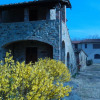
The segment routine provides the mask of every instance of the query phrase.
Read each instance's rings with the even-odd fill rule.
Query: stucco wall
[[[83,51],[81,50],[79,54],[79,66],[80,64],[82,69],[86,67],[86,63],[87,57]]]
[[[68,62],[67,56],[69,52],[69,64],[68,68],[69,68],[71,73],[73,74],[77,71],[76,60],[76,59],[73,48],[70,38],[67,28],[66,24],[64,23],[62,23],[62,41],[66,42],[65,43],[65,63],[67,67],[68,63],[67,60]]]
[[[78,45],[81,45],[83,50],[85,51],[88,56],[87,60],[88,58],[88,60],[92,59],[93,61],[93,63],[100,63],[100,59],[94,59],[94,55],[96,54],[100,54],[100,49],[93,49],[93,43],[87,43],[87,48],[85,48],[85,43],[81,44]]]

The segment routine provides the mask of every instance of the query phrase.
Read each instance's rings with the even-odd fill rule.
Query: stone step
[[[100,71],[100,66],[98,67],[86,68],[85,71],[87,70],[90,71]],[[84,71],[84,70],[83,69],[83,71]]]
[[[85,70],[87,71],[81,71],[78,73],[89,73],[96,74],[94,73],[100,74],[100,71],[91,71],[87,70],[89,71]]]
[[[87,71],[89,72],[79,72],[80,75],[78,76],[84,76],[88,78],[90,77],[91,78],[99,78],[100,80],[100,72],[93,72]]]
[[[83,70],[88,71],[86,70],[91,71],[100,71],[100,65],[96,66],[98,65],[91,65],[93,66],[88,66],[84,69],[81,71],[85,71]]]
[[[100,97],[99,99],[95,98],[88,98],[85,97],[81,99],[84,100],[100,100]]]
[[[100,71],[99,70],[95,71],[94,70],[90,71],[91,70],[84,70],[86,71],[81,71],[79,72],[90,73],[100,73]]]
[[[93,88],[95,89],[89,88],[79,88],[78,91],[78,95],[79,93],[80,97],[92,98],[95,98],[100,100],[100,89]],[[94,99],[94,100],[95,100],[96,99]]]

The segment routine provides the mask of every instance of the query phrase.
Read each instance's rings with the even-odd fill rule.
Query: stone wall
[[[10,23],[4,23],[0,24],[0,59],[2,59],[5,55],[5,50],[4,48],[10,44],[16,42],[26,40],[35,40],[43,42],[49,44],[53,46],[53,58],[58,60],[59,58],[59,25],[58,21],[52,20],[53,21],[46,20],[48,21],[38,21],[34,22],[36,21],[26,22]]]
[[[70,37],[68,33],[68,30],[66,24],[66,6],[61,7],[63,8],[58,7],[61,5],[59,5],[55,7],[57,8],[47,9],[47,12],[45,12],[42,14],[46,13],[46,18],[45,20],[41,20],[42,17],[45,17],[41,14],[41,13],[43,9],[42,8],[40,12],[41,16],[43,16],[38,20],[37,18],[37,21],[30,21],[29,18],[29,8],[25,8],[23,12],[24,18],[23,17],[24,22],[5,23],[0,23],[0,55],[0,59],[3,59],[5,56],[5,51],[6,53],[8,49],[6,49],[7,47],[10,48],[9,46],[13,47],[12,43],[17,45],[18,42],[29,41],[27,40],[34,41],[38,41],[49,44],[50,45],[53,47],[53,58],[57,60],[61,60],[67,65],[65,66],[70,65],[68,66],[73,75],[75,71],[76,73],[76,61],[74,53],[71,42]],[[21,51],[23,56],[22,48],[26,47],[24,46],[23,45],[21,49],[20,47],[22,46],[18,45],[19,50],[20,53],[18,53],[19,54],[21,54]],[[69,61],[68,63],[67,54],[69,54]],[[17,50],[16,52],[19,52],[18,51],[18,49],[14,49]],[[24,58],[24,56],[20,58],[18,59]],[[18,57],[15,56],[16,60]],[[63,43],[65,45],[62,45],[62,41]],[[62,14],[62,18],[61,16]],[[27,44],[26,46],[28,46]],[[42,21],[39,21],[40,20]],[[17,55],[17,53],[16,54]]]

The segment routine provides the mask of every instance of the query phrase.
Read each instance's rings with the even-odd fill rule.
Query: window
[[[85,48],[87,48],[87,44],[85,44]]]
[[[100,59],[100,54],[95,54],[94,57],[94,59]]]
[[[23,9],[17,8],[16,9],[12,9],[4,10],[2,12],[2,23],[6,23],[17,22],[23,22],[24,20],[24,9],[22,8]]]
[[[27,47],[26,50],[26,64],[30,63],[32,61],[34,64],[37,60],[37,47]]]
[[[78,44],[75,44],[75,49],[78,49]]]
[[[96,49],[100,49],[100,44],[93,44],[93,48]]]
[[[47,9],[45,8],[41,8],[43,7],[39,8],[29,8],[29,21],[33,21],[42,20],[46,20],[47,13]]]
[[[37,9],[33,10],[29,10],[29,20],[31,21],[38,20],[38,13]]]

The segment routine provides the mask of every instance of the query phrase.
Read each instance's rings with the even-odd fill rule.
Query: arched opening
[[[63,40],[62,45],[62,62],[65,63],[65,42]]]
[[[70,61],[70,56],[68,51],[67,56],[67,66],[69,69]]]
[[[46,43],[34,40],[35,41],[31,40],[26,40],[28,41],[20,41],[16,42],[6,45],[5,49],[6,49],[7,52],[9,49],[12,51],[12,55],[13,55],[15,61],[21,61],[19,62],[25,61],[26,63],[26,64],[30,62],[31,60],[34,64],[34,62],[38,61],[38,58],[43,58],[44,59],[46,57],[53,58],[53,47],[50,45]]]

